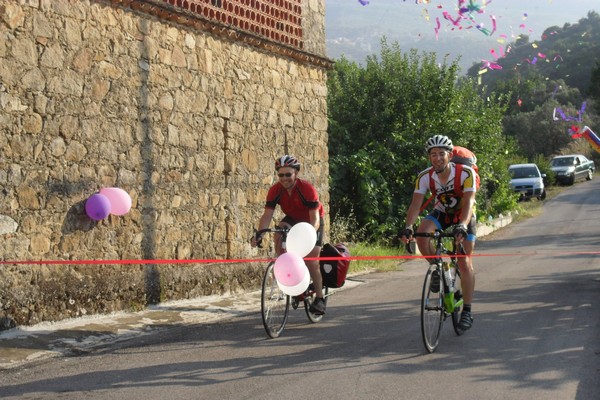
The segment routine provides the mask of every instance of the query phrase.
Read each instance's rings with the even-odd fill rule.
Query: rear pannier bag
[[[341,288],[344,284],[349,267],[350,259],[340,259],[338,260],[320,260],[320,269],[323,280],[323,285],[330,288]],[[328,243],[321,248],[320,257],[349,257],[350,254],[345,244],[339,243],[334,246]]]

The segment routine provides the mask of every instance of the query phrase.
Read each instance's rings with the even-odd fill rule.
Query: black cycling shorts
[[[445,230],[450,226],[455,225],[454,220],[454,216],[449,214],[444,213],[438,210],[434,210],[424,218],[433,221],[438,229]],[[467,225],[467,235],[466,240],[475,242],[476,238],[476,217],[474,213],[471,219]]]

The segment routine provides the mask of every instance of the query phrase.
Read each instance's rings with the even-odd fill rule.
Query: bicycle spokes
[[[272,338],[278,337],[283,330],[287,321],[290,303],[290,297],[283,293],[278,286],[273,273],[273,263],[270,263],[265,272],[262,286],[261,307],[261,311],[264,327],[268,335]]]
[[[437,265],[432,265],[426,275],[423,287],[421,306],[421,327],[423,342],[428,352],[433,352],[438,347],[442,323],[445,316],[443,298],[444,294],[443,285],[437,285],[432,289],[432,276],[434,271],[440,272]]]

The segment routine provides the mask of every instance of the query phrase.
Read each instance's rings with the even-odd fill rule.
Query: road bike
[[[465,332],[459,327],[460,315],[463,304],[460,275],[456,258],[457,251],[464,255],[462,244],[458,249],[454,241],[454,234],[440,230],[430,233],[414,233],[413,237],[426,237],[431,238],[435,246],[435,253],[438,257],[431,262],[424,280],[421,302],[421,329],[424,346],[429,353],[433,353],[438,348],[443,322],[451,315],[454,330],[457,335],[461,335]],[[415,241],[410,241],[406,249],[411,253],[415,253]],[[452,238],[452,249],[448,250],[444,243],[444,238]],[[449,256],[449,261],[442,260],[443,256]]]
[[[308,318],[312,323],[318,323],[324,315],[312,313],[310,307],[316,297],[316,292],[311,282],[305,292],[297,296],[292,296],[286,295],[279,287],[274,272],[274,267],[275,261],[270,261],[267,266],[262,282],[261,297],[261,310],[263,325],[267,334],[271,338],[278,338],[284,330],[287,323],[290,305],[295,311],[302,303]],[[269,228],[258,231],[255,235],[261,235],[265,233],[281,233],[282,248],[285,248],[285,242],[289,228]],[[323,291],[325,305],[327,305],[327,300],[330,295],[328,287],[324,286]]]

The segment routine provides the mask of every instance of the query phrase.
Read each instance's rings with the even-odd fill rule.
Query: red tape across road
[[[137,259],[117,260],[28,260],[0,261],[0,265],[87,265],[126,264],[207,264],[268,262],[276,260],[270,257],[269,259],[168,259],[146,260]],[[437,256],[403,255],[401,256],[361,256],[339,257],[307,257],[305,260],[367,260],[413,259],[439,258]],[[600,251],[595,252],[581,252],[525,253],[485,254],[472,254],[471,257],[515,257],[543,255],[543,256],[588,255],[600,255]],[[462,254],[455,257],[464,257]],[[447,256],[442,257],[447,259]]]

